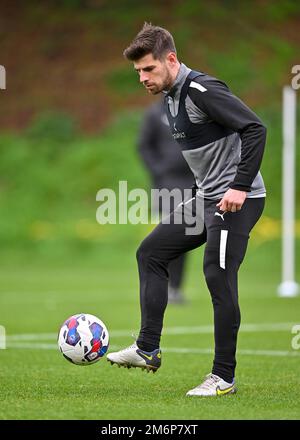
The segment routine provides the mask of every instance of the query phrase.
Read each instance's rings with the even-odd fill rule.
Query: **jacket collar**
[[[170,90],[165,92],[167,97],[168,96],[175,98],[178,93],[180,93],[182,87],[188,75],[191,71],[192,70],[185,65],[186,64],[181,63],[180,66],[178,73],[174,82]]]

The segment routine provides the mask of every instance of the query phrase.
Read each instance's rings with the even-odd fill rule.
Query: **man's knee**
[[[204,271],[206,282],[214,304],[222,304],[230,308],[234,305],[236,308],[238,303],[238,287],[237,279],[239,264],[239,260],[230,254],[226,256],[226,261],[223,262],[218,250],[214,249],[206,249],[204,260]]]
[[[204,273],[207,285],[210,291],[210,292],[214,292],[218,291],[220,286],[223,282],[222,270],[219,265],[218,258],[218,252],[214,250],[210,250],[206,249],[203,266]]]
[[[138,262],[144,261],[148,259],[149,259],[150,256],[152,251],[152,248],[150,240],[147,240],[147,238],[143,240],[139,246],[136,252],[136,257]]]
[[[151,241],[145,239],[141,244],[137,250],[136,255],[138,263],[139,269],[141,272],[148,271],[157,275],[164,278],[168,278],[169,274],[168,273],[168,262],[164,259],[162,257],[157,249],[151,245]]]
[[[248,236],[234,233],[230,231],[223,239],[218,234],[211,238],[211,243],[207,245],[204,258],[204,271],[207,282],[211,284],[215,282],[215,278],[219,275],[222,276],[226,271],[232,274],[237,273],[246,253],[248,240]]]
[[[136,258],[139,264],[142,260],[146,259],[145,258],[145,254],[146,255],[144,251],[144,249],[142,245],[142,243],[141,243],[136,252]]]

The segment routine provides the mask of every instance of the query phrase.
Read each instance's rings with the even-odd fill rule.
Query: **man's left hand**
[[[233,189],[228,189],[221,200],[216,206],[222,211],[235,212],[241,210],[243,204],[246,198],[246,193],[247,192]]]

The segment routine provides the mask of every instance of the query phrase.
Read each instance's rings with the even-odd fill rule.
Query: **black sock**
[[[144,350],[142,351],[150,352],[155,351],[153,350],[160,348],[155,345],[143,342],[137,341],[137,345],[139,349]]]

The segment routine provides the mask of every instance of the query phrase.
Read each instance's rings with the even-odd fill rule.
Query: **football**
[[[107,351],[109,344],[109,333],[104,323],[98,318],[90,314],[81,313],[70,317],[64,322],[60,329],[58,336],[58,343],[59,349],[65,358],[66,359],[76,365],[89,365],[97,362],[104,356]]]

